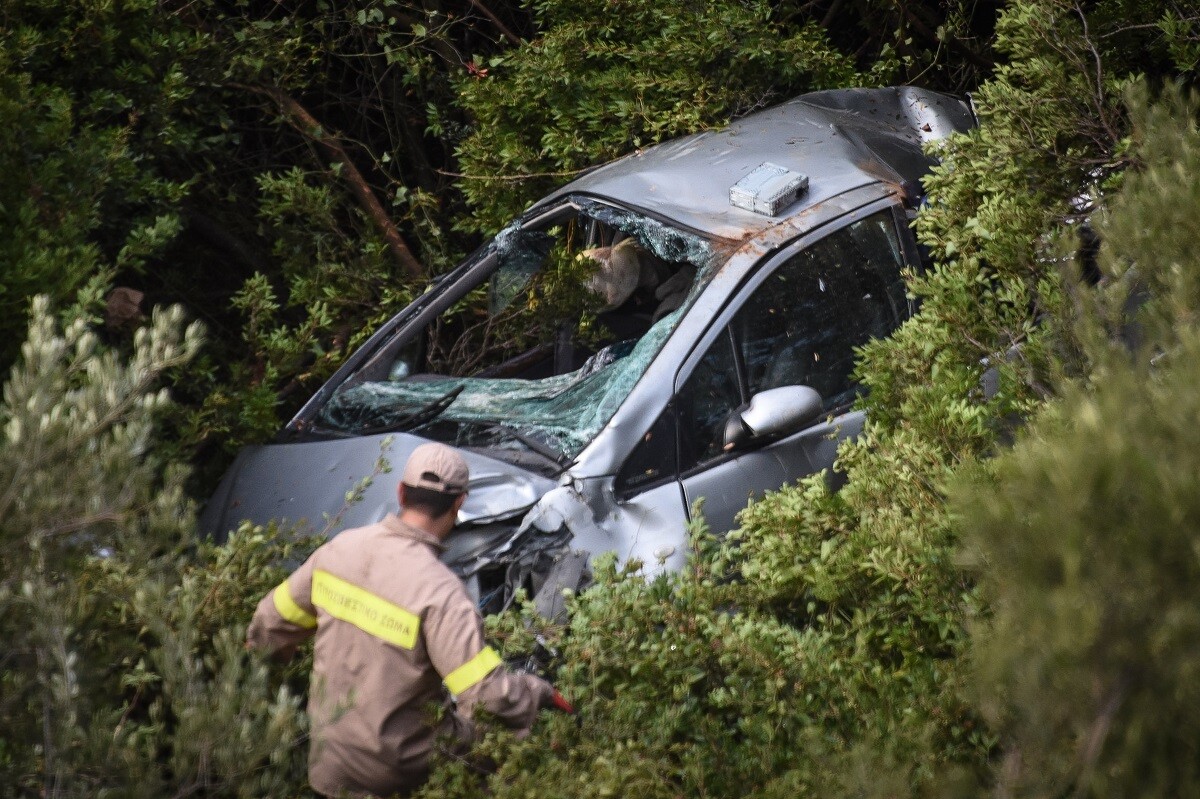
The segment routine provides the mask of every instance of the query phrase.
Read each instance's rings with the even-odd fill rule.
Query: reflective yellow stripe
[[[345,621],[374,636],[399,647],[412,650],[416,642],[419,630],[420,620],[416,615],[378,596],[322,570],[315,570],[312,588],[313,604],[336,618]]]
[[[317,626],[317,620],[315,616],[307,612],[296,603],[291,594],[286,580],[273,590],[273,602],[276,609],[284,619],[303,628],[310,629]]]
[[[477,655],[445,677],[444,683],[450,692],[455,695],[460,695],[481,681],[495,668],[502,663],[500,656],[490,647],[485,647]]]

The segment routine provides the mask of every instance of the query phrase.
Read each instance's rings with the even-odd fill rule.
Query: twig
[[[1091,777],[1094,771],[1102,749],[1117,712],[1123,703],[1128,690],[1130,680],[1124,676],[1113,689],[1100,709],[1100,713],[1094,720],[1089,729],[1081,756],[1081,770],[1076,782],[1075,796],[1083,796],[1089,793],[1088,789]]]
[[[521,43],[521,39],[506,26],[479,0],[469,0],[470,4],[490,21],[511,44],[518,47]]]
[[[1143,24],[1129,25],[1115,27],[1107,32],[1099,34],[1097,38],[1104,39],[1123,34],[1131,31],[1151,29],[1162,31],[1162,22],[1155,22]],[[1200,15],[1186,17],[1181,15],[1178,19],[1180,22],[1193,23],[1200,21]]]
[[[77,532],[93,525],[108,522],[120,522],[125,516],[115,511],[104,511],[81,517],[38,531],[41,538],[48,538],[68,533]]]
[[[1112,142],[1116,142],[1120,138],[1114,130],[1106,112],[1106,104],[1104,98],[1104,73],[1100,54],[1091,39],[1087,17],[1080,5],[1076,3],[1074,7],[1077,14],[1080,18],[1084,42],[1092,54],[1095,66],[1096,82],[1095,88],[1096,112],[1105,131],[1109,136]]]
[[[530,173],[522,175],[472,175],[452,172],[439,169],[435,171],[439,174],[448,177],[471,180],[518,182],[534,178],[549,177],[571,177],[587,171],[593,167],[585,167],[576,170],[553,172]]]
[[[825,15],[820,22],[821,29],[829,29],[835,17],[840,11],[845,0],[835,0],[831,4]]]
[[[43,756],[45,775],[45,781],[43,790],[46,797],[54,797],[58,795],[57,780],[57,753],[51,729],[51,712],[49,699],[46,692],[47,688],[43,687],[41,693],[42,714]],[[41,647],[37,646],[35,651],[39,669],[43,674],[47,673],[49,668],[45,661],[45,654]]]
[[[949,48],[958,52],[974,65],[984,70],[989,70],[995,65],[990,59],[978,53],[954,36],[948,36],[945,43]],[[900,3],[898,10],[910,26],[914,30],[928,41],[942,43],[935,31],[930,29],[929,25],[904,3]]]

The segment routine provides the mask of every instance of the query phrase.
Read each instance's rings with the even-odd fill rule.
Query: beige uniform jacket
[[[474,706],[481,705],[513,729],[530,728],[539,708],[551,704],[552,687],[533,675],[508,673],[495,651],[485,645],[481,618],[459,578],[438,560],[438,539],[389,515],[379,523],[343,532],[316,550],[310,558],[259,603],[248,631],[250,645],[290,655],[298,643],[315,633],[314,662],[309,701],[311,728],[309,775],[313,789],[332,796],[342,792],[383,796],[418,785],[426,776],[430,753],[437,735],[462,729]],[[440,728],[432,726],[429,704],[444,702],[443,684],[457,699],[460,717],[449,713]]]

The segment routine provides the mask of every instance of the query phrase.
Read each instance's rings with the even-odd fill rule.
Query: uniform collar
[[[399,519],[396,514],[388,513],[381,522],[388,531],[397,535],[430,545],[439,551],[445,551],[445,544],[433,534],[405,523]]]

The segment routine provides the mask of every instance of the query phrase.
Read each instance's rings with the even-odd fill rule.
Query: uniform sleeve
[[[498,654],[484,642],[482,618],[465,593],[459,590],[450,592],[443,601],[430,606],[423,627],[427,652],[434,667],[442,677],[448,689],[457,699],[459,711],[469,718],[476,707],[483,707],[512,729],[527,729],[531,727],[539,709],[550,706],[554,689],[545,681],[531,674],[514,674],[504,667]]]
[[[260,600],[247,631],[247,642],[249,646],[288,658],[292,656],[299,644],[315,633],[317,625],[316,609],[312,603],[313,558],[309,558],[305,563],[275,588]]]

